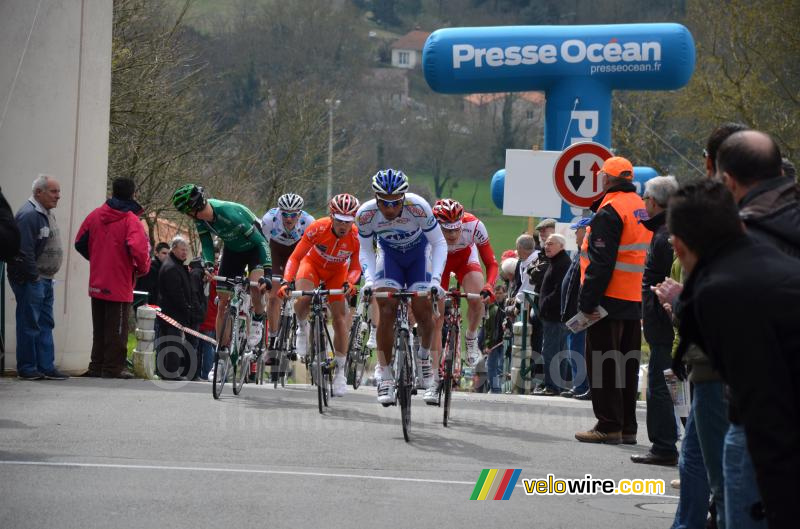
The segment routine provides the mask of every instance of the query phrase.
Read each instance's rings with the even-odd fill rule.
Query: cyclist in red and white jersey
[[[498,272],[498,267],[485,225],[475,215],[465,212],[461,203],[451,199],[440,199],[433,206],[433,213],[439,223],[448,246],[447,260],[441,282],[442,289],[448,290],[451,273],[454,274],[463,291],[469,293],[480,293],[487,298],[493,298],[493,288]],[[468,301],[467,318],[467,329],[465,335],[469,365],[474,366],[481,357],[477,334],[484,310],[484,303],[479,299],[472,299]],[[433,344],[434,366],[438,365],[441,347],[441,331],[445,312],[440,310],[441,316],[436,322]],[[437,402],[436,383],[425,392],[425,401]],[[486,281],[484,278],[481,260],[486,270]],[[437,376],[439,370],[434,370]]]

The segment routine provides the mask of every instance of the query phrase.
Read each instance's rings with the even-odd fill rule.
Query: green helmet
[[[180,212],[186,214],[203,209],[206,205],[206,201],[203,187],[192,184],[185,184],[176,189],[172,197],[172,202],[175,208]]]

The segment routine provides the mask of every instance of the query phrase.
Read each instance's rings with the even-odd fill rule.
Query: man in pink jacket
[[[83,222],[76,236],[75,249],[88,260],[90,265],[89,290],[92,306],[93,340],[90,364],[84,376],[129,379],[133,376],[126,368],[128,325],[130,307],[133,300],[133,288],[136,277],[147,274],[150,266],[150,247],[148,238],[138,217],[143,208],[134,200],[135,184],[130,178],[116,178],[112,186],[112,197],[89,214]]]

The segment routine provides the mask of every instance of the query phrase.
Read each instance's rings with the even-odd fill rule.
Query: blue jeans
[[[697,435],[693,414],[689,413],[686,423],[679,462],[680,492],[680,497],[673,524],[671,529],[701,529],[705,527],[708,510],[710,489],[703,458]]]
[[[744,427],[740,425],[731,424],[725,437],[723,458],[725,510],[726,529],[767,529],[766,520],[754,520],[751,515],[753,505],[760,502],[760,495],[757,487],[753,465],[747,448]]]
[[[648,376],[648,385],[646,399],[646,420],[649,439],[652,443],[651,452],[660,455],[672,455],[677,454],[677,447],[678,433],[673,402],[672,398],[666,383],[663,371],[671,366],[672,342],[667,343],[651,343]]]
[[[589,391],[588,374],[585,357],[586,332],[585,330],[575,334],[567,330],[566,346],[569,351],[570,360],[572,371],[573,392],[577,395],[582,395]]]
[[[54,360],[55,356],[52,330],[54,326],[53,306],[54,300],[52,279],[41,279],[35,282],[18,283],[9,281],[17,303],[16,307],[17,371],[20,375],[29,375],[37,371],[44,374],[52,373],[55,369]]]
[[[203,381],[208,379],[208,375],[213,363],[215,349],[214,345],[204,340],[197,339],[197,355],[200,366],[200,377]],[[211,338],[215,338],[215,330],[209,330],[207,331],[200,331],[202,334]]]
[[[488,356],[487,363],[487,376],[489,379],[491,393],[502,393],[502,378],[504,367],[506,341],[504,341],[492,350]]]
[[[565,325],[559,321],[555,322],[546,321],[542,320],[542,351],[544,374],[544,383],[546,387],[558,391],[563,391],[567,376],[566,370],[568,363],[564,362],[565,358],[566,344],[566,333],[568,332]],[[556,365],[551,365],[554,361],[559,363]]]
[[[695,383],[694,388],[692,408],[697,435],[701,449],[717,513],[717,528],[725,529],[725,509],[723,467],[723,456],[724,440],[730,424],[727,417],[727,402],[724,395],[724,384],[720,381]]]

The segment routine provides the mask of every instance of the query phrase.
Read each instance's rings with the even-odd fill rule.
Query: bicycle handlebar
[[[324,295],[328,296],[333,295],[340,295],[345,293],[345,289],[319,289],[321,290],[304,291],[300,290],[296,291],[290,291],[290,297],[297,298],[305,296]]]
[[[459,299],[463,298],[466,299],[483,299],[483,295],[479,293],[470,293],[458,291],[451,291],[446,292],[444,296]]]
[[[395,292],[385,291],[381,291],[379,292],[373,292],[372,296],[376,298],[389,298],[404,299],[416,297],[429,297],[431,292],[427,291],[403,292],[404,291]]]
[[[258,287],[259,283],[256,281],[249,281],[248,277],[243,277],[229,278],[222,276],[213,276],[213,278],[216,282],[221,283],[219,282],[228,283],[234,285],[238,284],[243,285],[249,284],[249,286],[254,287]]]

